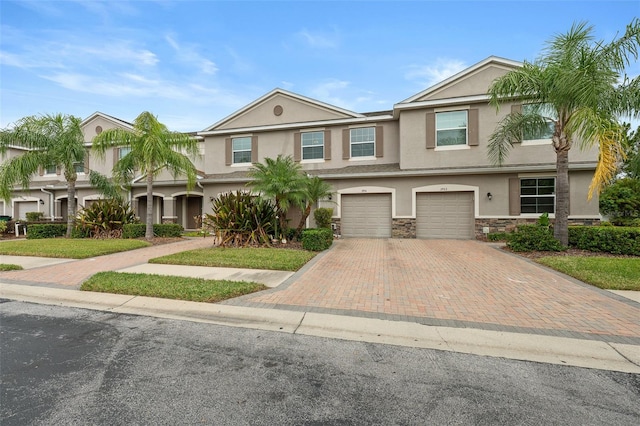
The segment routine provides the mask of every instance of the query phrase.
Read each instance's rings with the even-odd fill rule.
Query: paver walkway
[[[273,307],[320,312],[336,313],[411,321],[434,325],[446,325],[543,334],[640,344],[640,304],[568,278],[521,258],[476,241],[382,239],[346,239],[335,242],[333,247],[311,267],[276,289],[232,300],[227,303],[261,307]]]
[[[147,263],[149,259],[183,251],[214,246],[214,238],[195,238],[174,243],[162,244],[144,248],[85,259],[60,264],[25,270],[0,272],[0,280],[5,281],[49,284],[73,287],[79,287],[84,281],[97,272],[111,271]]]

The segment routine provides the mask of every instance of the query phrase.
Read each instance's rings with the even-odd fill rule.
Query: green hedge
[[[600,226],[573,226],[569,228],[569,244],[574,247],[585,250],[600,252],[605,252],[614,254],[631,255],[640,255],[640,227],[622,227]]]
[[[153,232],[155,237],[181,237],[184,228],[178,224],[153,224]],[[137,223],[133,224],[126,224],[123,228],[123,238],[141,238],[145,237],[146,225],[143,223]]]
[[[519,225],[516,232],[509,234],[506,245],[516,252],[537,251],[561,251],[567,248],[563,247],[558,240],[554,238],[552,228],[538,225]]]
[[[61,237],[66,235],[67,225],[66,223],[50,223],[48,224],[29,224],[27,232],[27,239],[39,239]]]
[[[333,241],[333,233],[331,229],[327,228],[322,228],[314,229],[312,228],[303,230],[302,235],[302,246],[305,250],[318,251],[322,251],[328,249],[331,245]]]

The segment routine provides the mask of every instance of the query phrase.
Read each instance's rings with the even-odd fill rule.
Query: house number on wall
[[[446,187],[442,187],[441,186],[440,191],[448,191],[448,188]]]

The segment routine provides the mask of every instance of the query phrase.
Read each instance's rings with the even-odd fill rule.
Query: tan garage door
[[[360,194],[354,195],[350,194],[341,196],[341,233],[343,237],[372,238],[391,238],[391,194]]]
[[[417,193],[416,218],[416,230],[417,238],[428,239],[474,239],[474,205],[472,192],[446,192],[444,193]]]
[[[38,203],[34,201],[35,202],[27,201],[23,201],[21,202],[15,202],[14,207],[16,212],[15,215],[19,220],[26,220],[26,212],[38,212]]]

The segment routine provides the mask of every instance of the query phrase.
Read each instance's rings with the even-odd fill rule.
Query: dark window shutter
[[[509,178],[509,216],[518,216],[521,214],[520,193],[520,178]]]
[[[330,130],[326,130],[325,132],[324,130],[324,159],[326,160],[330,160],[331,158],[331,132]]]
[[[383,134],[384,130],[383,126],[376,126],[375,131],[375,156],[378,157],[383,157],[384,149],[384,141]]]
[[[301,161],[301,134],[300,132],[296,132],[295,134],[294,132],[294,161],[298,162]]]
[[[232,139],[230,138],[225,138],[225,162],[227,166],[232,164]]]
[[[43,176],[44,174],[44,168],[41,166],[38,167],[38,172],[39,176]]]
[[[56,175],[60,175],[61,173],[61,168],[60,166],[56,166]]]
[[[254,163],[258,163],[258,136],[255,135],[251,137],[251,162]]]
[[[119,148],[115,147],[117,148],[113,148],[113,161],[114,167],[117,162],[118,162],[119,158]]]
[[[468,144],[470,146],[479,146],[479,118],[478,109],[470,109],[468,112],[468,139],[469,137]]]
[[[435,123],[435,113],[429,111],[426,115],[426,149],[434,149],[436,144],[436,137],[435,132],[436,134]]]
[[[348,129],[343,129],[342,134],[342,151],[343,159],[349,159],[350,157],[350,130]]]
[[[515,104],[511,105],[511,113],[522,113],[522,105],[520,104]]]

